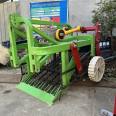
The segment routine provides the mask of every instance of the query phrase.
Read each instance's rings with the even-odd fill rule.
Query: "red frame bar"
[[[100,25],[101,26],[97,21],[96,27],[96,31],[95,29],[96,33],[96,38],[95,36],[96,40],[95,38],[96,50],[96,55],[100,56],[101,55],[100,44],[99,46],[101,38],[101,34],[100,27],[101,29]]]
[[[114,108],[113,116],[116,116],[116,95],[115,97]]]
[[[97,22],[95,26],[87,27],[81,27],[81,32],[84,33],[85,33],[89,31],[95,31],[95,43],[96,45],[95,44],[96,48],[96,55],[99,56],[101,55],[101,52],[99,44],[100,43],[101,35],[100,28],[100,24]]]
[[[79,52],[78,51],[77,45],[74,44],[76,43],[72,43],[71,45],[71,49],[72,55],[74,59],[75,65],[76,63],[76,68],[79,74],[82,73],[83,68],[82,67],[80,56]]]
[[[91,26],[93,27],[81,27],[81,31],[84,32],[91,31],[95,31],[96,30],[96,26]]]

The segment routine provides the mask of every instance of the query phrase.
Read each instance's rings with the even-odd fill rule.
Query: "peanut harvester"
[[[47,104],[52,105],[55,100],[59,97],[64,89],[65,88],[70,84],[73,79],[73,74],[76,73],[76,75],[81,75],[84,71],[85,65],[88,65],[88,75],[89,79],[95,82],[99,82],[102,78],[104,73],[105,68],[105,64],[104,60],[100,55],[99,43],[100,39],[100,25],[98,24],[94,25],[96,26],[88,27],[83,27],[77,26],[79,27],[73,28],[67,24],[61,24],[59,23],[46,21],[38,20],[27,19],[18,15],[14,14],[13,13],[10,17],[9,31],[10,35],[10,60],[13,67],[18,68],[16,67],[21,67],[22,74],[22,78],[20,83],[17,86],[17,88],[39,99],[44,102],[49,103]],[[82,34],[89,31],[95,31],[95,35],[89,34]],[[75,32],[79,32],[82,33],[78,35],[76,34],[72,34]],[[87,58],[90,62],[88,63],[83,63],[85,62]]]

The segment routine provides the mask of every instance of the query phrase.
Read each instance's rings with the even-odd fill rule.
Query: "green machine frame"
[[[27,19],[16,14],[12,14],[10,17],[9,29],[10,37],[10,57],[11,65],[16,68],[22,66],[20,65],[25,64],[26,68],[26,72],[23,76],[21,81],[18,85],[17,88],[49,104],[50,105],[59,97],[63,89],[69,85],[70,83],[71,78],[75,70],[75,65],[73,57],[69,57],[70,46],[73,42],[74,43],[76,44],[78,49],[85,46],[90,46],[90,53],[92,57],[95,56],[95,37],[92,35],[82,35],[74,36],[70,35],[65,37],[65,39],[57,41],[53,35],[55,34],[48,34],[40,28],[36,28],[35,24],[36,25],[44,26],[42,27],[46,26],[48,28],[53,27],[56,29],[61,29],[65,26],[59,23],[44,21],[35,20]],[[42,67],[45,67],[48,61],[49,63],[54,56],[55,55],[60,55],[60,60],[59,64],[61,67],[61,81],[58,87],[52,88],[52,91],[47,91],[40,88],[43,86],[46,88],[50,86],[45,84],[47,82],[38,82],[38,86],[31,86],[29,80],[35,78],[34,75],[41,71]],[[42,43],[35,39],[35,34],[39,35],[45,42]],[[21,40],[26,41],[23,43],[17,43],[20,39],[21,37]],[[19,54],[21,50],[25,53],[21,56]],[[71,26],[67,24],[64,25],[70,27],[71,29]],[[54,77],[49,77],[52,78]]]

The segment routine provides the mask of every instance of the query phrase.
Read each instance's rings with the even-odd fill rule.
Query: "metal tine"
[[[38,84],[38,83],[39,82],[35,81],[32,86],[36,87],[34,86]]]
[[[44,83],[42,87],[41,87],[45,92],[47,88],[49,88],[50,85],[51,87],[50,82],[54,81],[53,80],[53,78],[50,79],[52,80],[47,81],[49,82]]]
[[[30,84],[37,78],[34,78],[38,75],[36,73],[31,79],[29,83]]]
[[[48,70],[49,74],[46,79],[48,81],[49,77],[53,76],[51,72],[50,71],[49,73],[50,69],[49,67],[45,68]],[[39,87],[43,89],[44,87],[45,85],[46,87],[46,83],[41,83],[41,85]],[[52,63],[53,62],[49,63],[52,64]],[[45,80],[44,79],[44,81],[45,81]],[[47,82],[47,83],[48,83],[49,82]]]
[[[25,82],[28,84],[29,80],[30,82],[30,78],[29,76]]]
[[[57,74],[53,75],[51,72],[50,74],[47,78],[47,83],[45,84],[48,84],[53,80],[56,75]]]
[[[35,81],[39,81],[43,79],[43,78],[47,73],[47,71],[45,69],[42,73],[41,71],[41,76],[40,74],[38,75],[37,76]]]
[[[46,80],[48,78],[45,76],[50,74],[48,73],[50,72],[46,72],[46,75],[44,75],[42,79],[38,81],[40,82],[38,84],[40,84]],[[39,85],[39,86],[40,86],[41,85]]]
[[[40,79],[37,85],[34,86],[39,87],[41,86],[38,84],[44,84],[42,83],[46,80],[46,76],[45,74],[41,80]],[[50,72],[46,73],[46,74],[50,74],[48,73]]]
[[[54,75],[51,73],[56,73],[56,71],[60,72],[59,71],[55,69],[57,68],[61,69],[59,67],[60,56],[59,58],[58,56],[56,61],[58,62],[56,62],[53,60],[48,64],[45,66],[43,68],[41,72],[39,74],[33,75],[36,76],[42,74],[42,75],[38,77],[40,78],[37,77],[33,79],[28,78],[26,81],[29,82],[30,85],[37,87],[39,87],[44,90],[47,89],[46,87],[47,84],[48,86],[47,87],[49,87],[49,85],[48,84],[54,80],[53,78],[51,81],[51,78],[49,82],[45,83],[46,79],[47,81],[50,75],[50,79],[52,76],[56,76],[56,74]],[[48,77],[46,78],[42,76],[46,76],[44,75],[48,73],[50,73]],[[50,85],[50,89],[51,88],[54,86],[52,85],[53,86]],[[48,70],[45,72],[43,70],[44,70]],[[52,69],[50,68],[53,67]]]
[[[59,86],[60,81],[59,78],[57,81],[56,79],[53,83],[53,88],[52,86],[51,91],[47,91],[51,93],[52,93],[56,87],[58,84]]]
[[[48,86],[48,84],[47,83],[43,83],[42,85],[41,83],[41,89],[45,91],[45,88],[49,87]]]
[[[54,95],[56,95],[58,93],[62,90],[62,85],[59,85],[59,86],[56,91],[55,93],[54,91]]]
[[[35,86],[36,88],[40,88],[40,84],[43,84],[42,80],[41,82],[39,81]]]
[[[58,89],[61,85],[61,83],[57,82],[59,83],[55,83],[57,84],[53,87],[52,91],[50,91],[50,93],[55,95],[57,93]]]
[[[37,78],[33,80],[33,83],[32,81],[30,85],[35,87],[38,83],[38,78]]]
[[[50,75],[50,72],[49,68],[50,70],[49,65],[51,64],[49,64],[46,66],[46,70],[49,72],[46,72]],[[47,78],[44,78],[44,80],[42,79],[44,81],[46,79],[50,76],[47,76]]]
[[[52,87],[48,92],[52,94],[54,91],[55,90],[57,89],[58,84],[54,85]],[[51,91],[50,92],[50,90],[51,90]]]
[[[44,83],[45,84],[42,83],[39,87],[43,88],[43,87],[48,84],[46,83],[51,80],[49,77],[52,75],[50,75],[43,81]],[[47,82],[46,82],[46,81],[47,81]]]
[[[42,78],[46,73],[44,70],[43,72],[38,75],[37,76],[37,77],[32,79],[32,81],[28,84],[32,84],[36,81]],[[40,74],[41,74],[41,75],[40,76]]]
[[[58,86],[59,81],[55,80],[57,81],[51,86],[50,87],[47,91],[47,92],[52,93],[53,90],[54,92],[54,89],[58,88],[55,86]]]
[[[29,84],[33,86],[34,84],[38,79],[39,78],[34,78],[30,80]]]
[[[24,79],[23,82],[26,82],[28,85],[28,82],[33,78],[28,77]]]
[[[54,79],[50,80],[52,79],[46,81],[48,82],[40,85],[42,86],[39,86],[43,89],[46,89],[44,87],[52,81]],[[51,75],[49,75],[51,79],[53,76],[57,76],[55,75],[53,75],[51,71]],[[54,71],[54,70],[53,69],[53,71]],[[49,77],[48,76],[48,78],[49,78]],[[47,85],[47,87],[48,87],[48,86]]]
[[[52,86],[48,84],[51,84],[54,79],[56,79],[57,76],[56,72],[55,75],[51,74],[50,79],[49,81],[47,81],[46,85],[49,85],[44,88],[44,91],[48,91],[46,89],[49,88],[49,86]],[[53,76],[54,76],[54,77]],[[52,77],[53,77],[53,78]]]
[[[49,93],[49,92],[53,87],[53,85],[49,85],[49,86],[45,88],[47,89],[43,91],[45,91]]]
[[[46,80],[46,75],[40,80],[39,80],[38,84],[34,86],[41,88],[41,85],[43,85],[45,80]]]
[[[56,89],[57,91],[58,86],[59,85],[55,86],[51,89],[50,94],[55,94]]]
[[[39,88],[44,89],[45,86],[46,88],[47,83],[46,85],[45,79],[42,83],[41,81],[41,85],[40,83]]]
[[[34,86],[37,88],[40,88],[41,90],[40,84],[44,84],[44,82],[40,82],[42,83],[36,83],[38,84]]]
[[[52,81],[48,82],[48,84],[52,84],[53,81],[55,80],[58,80],[59,77],[59,73],[55,72],[54,78],[52,79]],[[49,85],[45,88],[46,91],[49,91],[50,88],[51,88],[51,85]],[[46,88],[49,88],[49,89],[46,90]],[[59,67],[57,67],[57,70]],[[58,78],[57,77],[58,77]],[[49,88],[50,87],[50,88]]]
[[[57,90],[57,86],[52,86],[51,90],[47,91],[49,92],[47,93],[54,94],[54,91]]]
[[[44,84],[42,83],[44,82],[40,81],[35,85],[36,88],[40,88],[40,84]]]
[[[43,81],[50,79],[49,78],[49,76],[47,76]],[[42,84],[39,86],[46,85],[46,83],[45,83],[43,84]],[[49,73],[48,71],[48,75],[51,75]]]
[[[37,84],[37,88],[38,87],[42,89],[45,89],[43,88],[47,86],[45,85],[47,85],[45,80],[40,82]]]
[[[28,79],[26,75],[23,76],[21,81],[24,82]]]
[[[47,87],[48,89],[51,85],[49,84],[55,79],[51,78],[43,87],[42,85],[42,89],[45,91],[47,91]],[[46,85],[48,86],[45,86]]]
[[[22,77],[22,79],[23,77],[22,82],[26,82],[29,78],[28,75],[25,75]]]
[[[51,87],[52,89],[54,85],[51,83],[51,85],[47,86],[45,89],[45,91],[49,92],[51,89]],[[57,76],[57,74],[55,77],[51,82],[54,80],[58,79]],[[50,84],[50,83],[49,82],[49,84]]]
[[[34,81],[33,85],[34,87],[38,87],[39,83],[40,85],[40,80],[35,80],[37,81]],[[42,78],[41,77],[41,79],[42,79]],[[42,82],[42,81],[41,80],[41,82]]]
[[[42,88],[45,92],[47,88],[49,88],[50,85],[51,87],[50,82],[54,79],[50,78],[52,79],[48,81],[42,86]]]

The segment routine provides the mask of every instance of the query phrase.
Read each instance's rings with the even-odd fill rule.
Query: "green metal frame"
[[[72,70],[71,69],[75,68],[75,64],[72,57],[70,61],[69,59],[68,50],[69,52],[71,43],[75,42],[76,43],[78,48],[80,49],[82,47],[89,45],[91,46],[91,51],[90,49],[91,55],[92,56],[96,55],[95,54],[95,43],[94,36],[92,35],[85,35],[73,36],[71,35],[62,40],[59,41],[55,40],[54,36],[50,35],[48,35],[43,31],[39,29],[34,27],[33,25],[42,25],[55,26],[57,30],[58,29],[62,29],[64,25],[62,25],[59,23],[45,21],[33,20],[26,19],[15,14],[14,14],[10,16],[9,32],[10,34],[10,55],[11,63],[13,67],[21,67],[19,66],[23,63],[27,63],[28,75],[32,75],[34,73],[39,71],[44,64],[45,66],[46,61],[54,55],[54,54],[61,53],[61,57],[62,73],[62,84],[63,88],[69,85],[71,77],[75,70],[76,69]],[[43,91],[38,88],[31,87],[31,86],[26,84],[23,82],[21,82],[17,87],[22,90],[38,98],[43,101],[49,103],[47,104],[52,104],[54,100],[58,97],[61,92],[61,91],[56,94],[55,96],[45,92],[46,91]],[[47,41],[48,41],[47,44],[42,44],[40,43],[34,38],[33,33],[35,33],[39,35]],[[19,37],[20,37],[27,40],[27,43],[17,45],[16,42]],[[25,49],[26,53],[22,58],[19,58],[18,55],[18,51],[22,49]],[[23,32],[22,30],[22,25],[24,30]],[[70,25],[66,24],[66,25],[70,27]],[[63,73],[66,72],[68,73]]]

